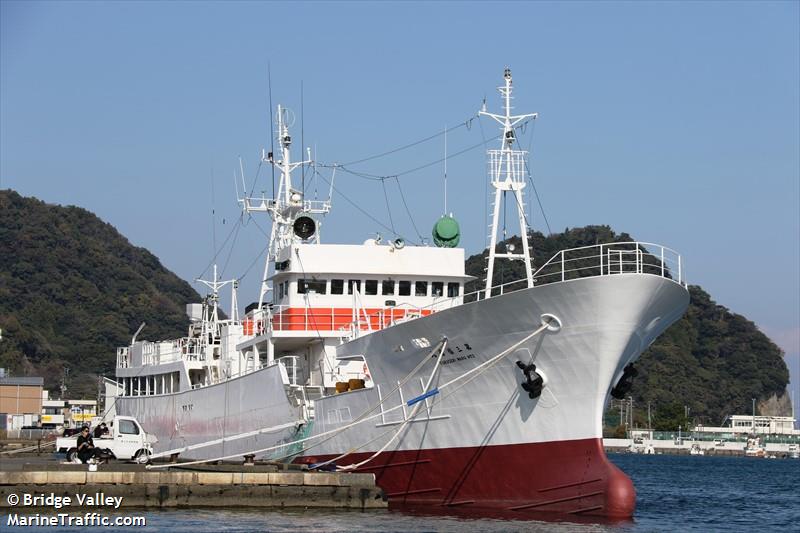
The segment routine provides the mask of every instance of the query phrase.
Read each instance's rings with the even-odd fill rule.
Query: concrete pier
[[[637,453],[645,453],[650,446],[656,454],[679,455],[689,455],[693,444],[697,445],[699,449],[703,451],[705,456],[745,456],[745,447],[747,443],[743,441],[727,441],[723,443],[716,443],[712,441],[693,441],[688,437],[679,442],[673,440],[645,439],[637,445],[632,439],[603,438],[606,453],[629,453],[632,446]],[[789,458],[789,443],[767,443],[765,447],[765,454],[779,458]]]
[[[120,507],[159,508],[198,507],[249,507],[374,509],[387,507],[387,500],[382,490],[376,486],[374,474],[364,473],[262,471],[257,467],[238,467],[237,472],[225,467],[217,471],[208,468],[201,471],[179,470],[146,470],[142,467],[130,468],[135,465],[118,465],[125,468],[116,468],[112,465],[99,465],[98,471],[88,471],[87,465],[56,465],[63,468],[13,471],[0,471],[0,508],[9,509],[8,494],[17,494],[69,496],[71,500],[70,506],[78,506],[77,495],[122,498]]]

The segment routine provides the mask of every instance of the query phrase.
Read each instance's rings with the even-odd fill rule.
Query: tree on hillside
[[[186,282],[164,268],[156,257],[146,250],[134,246],[111,226],[82,208],[52,205],[6,190],[0,192],[0,327],[3,331],[3,339],[0,343],[0,367],[8,368],[14,375],[39,375],[45,378],[45,387],[52,389],[58,386],[65,366],[70,368],[70,395],[87,395],[93,398],[96,393],[96,374],[113,375],[116,362],[115,348],[129,343],[131,335],[143,320],[147,322],[146,337],[154,340],[185,335],[189,323],[184,311],[186,303],[199,301],[200,297]]]

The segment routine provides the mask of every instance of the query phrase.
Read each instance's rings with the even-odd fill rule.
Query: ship
[[[512,115],[512,74],[507,68],[499,88],[504,112],[491,114],[484,103],[479,115],[500,125],[499,148],[486,150],[492,218],[485,278],[470,292],[458,222],[447,213],[435,222],[432,245],[375,237],[354,245],[322,242],[321,219],[331,211],[331,200],[311,200],[293,181],[293,173],[312,159],[291,160],[290,113],[278,105],[274,133],[279,153],[262,151],[262,160],[280,174],[276,194],[238,198],[245,213],[268,215],[272,223],[258,300],[238,312],[237,280],[219,280],[215,266],[204,302],[186,306],[191,323],[186,337],[163,341],[138,340],[141,327],[128,345],[117,350],[115,411],[135,418],[157,439],[150,468],[163,467],[155,459],[189,462],[269,460],[307,464],[308,468],[373,473],[392,506],[512,512],[520,516],[547,513],[629,518],[635,510],[635,490],[630,478],[608,460],[602,445],[602,415],[611,397],[625,397],[637,372],[633,363],[654,340],[686,311],[689,298],[680,255],[668,247],[644,242],[606,243],[561,251],[534,269],[524,193],[529,182],[527,155],[517,141],[518,130],[538,114]],[[499,240],[501,208],[517,209],[521,250]],[[501,261],[523,263],[525,276],[493,287],[494,272]],[[226,315],[221,312],[220,292],[230,290],[231,305]]]

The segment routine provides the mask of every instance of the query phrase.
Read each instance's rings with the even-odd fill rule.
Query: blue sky
[[[690,281],[702,285],[720,303],[753,320],[787,351],[796,384],[800,363],[800,16],[799,2],[383,3],[140,2],[136,3],[0,2],[0,186],[51,202],[84,206],[115,226],[134,243],[152,250],[166,266],[189,281],[201,274],[221,242],[239,216],[232,175],[241,154],[251,187],[261,148],[269,145],[267,64],[272,65],[273,101],[294,108],[300,125],[300,87],[303,83],[303,138],[323,163],[352,161],[415,141],[475,116],[485,95],[490,109],[500,110],[496,88],[506,65],[513,69],[517,112],[539,111],[540,118],[521,140],[533,148],[532,169],[552,229],[606,223],[641,240],[661,243],[682,252]],[[468,254],[484,248],[485,164],[481,147],[448,161],[448,207],[461,222]],[[388,208],[380,184],[340,173],[336,188],[410,241],[419,240],[393,183],[387,181]],[[441,164],[401,177],[403,190],[419,231],[425,236],[443,209]],[[333,212],[324,222],[323,237],[330,241],[358,243],[376,232],[390,234],[335,195]],[[436,160],[445,152],[442,137],[413,148],[353,168],[387,176]],[[235,252],[220,254],[226,277],[242,275],[264,246],[264,236],[252,222],[239,231]],[[497,134],[492,123],[474,124],[447,136],[451,154]],[[251,301],[261,265],[249,270],[239,299]],[[264,171],[254,190],[271,190]],[[533,226],[546,230],[536,210]]]

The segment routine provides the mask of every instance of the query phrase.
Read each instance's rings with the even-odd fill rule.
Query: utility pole
[[[62,382],[60,387],[61,393],[61,400],[64,400],[66,396],[68,377],[70,371],[69,367],[65,366],[63,370]]]
[[[99,375],[97,377],[97,412],[98,416],[101,412],[101,408],[100,410],[102,396],[101,392],[103,376]]]
[[[629,424],[629,428],[633,429],[633,401],[632,396],[629,396],[628,415]]]

